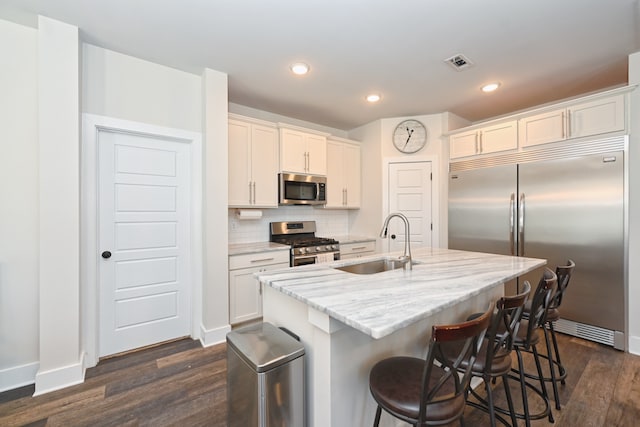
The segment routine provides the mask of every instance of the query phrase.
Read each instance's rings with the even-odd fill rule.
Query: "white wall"
[[[230,330],[228,304],[228,244],[227,221],[228,187],[228,114],[227,75],[207,68],[203,75],[203,106],[205,166],[204,201],[205,239],[204,255],[205,265],[203,291],[203,315],[201,340],[205,346],[225,341],[226,333]]]
[[[33,382],[38,366],[38,328],[39,320],[38,289],[39,241],[38,225],[39,219],[38,180],[37,97],[37,30],[0,20],[0,54],[5,58],[0,69],[0,168],[0,391],[2,391]]]
[[[446,248],[446,221],[443,228],[442,218],[446,219],[447,179],[448,152],[446,148],[446,139],[443,139],[443,124],[447,124],[443,114],[427,115],[382,119],[350,131],[349,137],[362,141],[362,173],[363,179],[362,208],[357,212],[350,214],[350,229],[351,233],[377,236],[386,211],[385,203],[387,199],[383,192],[386,187],[385,179],[384,161],[401,159],[407,161],[429,159],[434,161],[438,176],[433,178],[437,186],[434,190],[434,196],[438,210],[432,217],[439,222],[433,225],[438,228],[438,245]],[[392,136],[395,127],[402,121],[408,119],[415,119],[421,121],[427,129],[427,145],[417,153],[409,154],[400,153],[393,145]]]
[[[39,342],[40,366],[36,378],[36,395],[82,381],[84,376],[80,347],[80,286],[79,275],[80,211],[79,78],[79,59],[78,28],[41,16],[38,22],[38,131],[39,153],[39,226],[40,235],[39,280],[40,305]]]
[[[146,61],[88,44],[82,44],[82,112],[197,132],[202,132],[202,117],[201,76],[195,75]]]
[[[636,88],[630,95],[631,104],[630,125],[631,133],[629,148],[629,217],[628,258],[629,262],[628,275],[628,302],[627,306],[628,318],[628,349],[630,353],[640,354],[640,295],[640,264],[636,261],[640,260],[640,89]],[[640,52],[629,55],[629,85],[640,85]]]

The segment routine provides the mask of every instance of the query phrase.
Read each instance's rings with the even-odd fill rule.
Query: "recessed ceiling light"
[[[485,85],[481,89],[482,91],[487,93],[495,91],[500,85],[500,83],[496,82]]]
[[[291,64],[290,68],[293,73],[297,75],[303,75],[308,73],[310,69],[310,68],[307,64],[300,62],[295,63]]]
[[[366,100],[371,103],[374,103],[380,101],[381,97],[379,94],[370,94],[366,96]]]

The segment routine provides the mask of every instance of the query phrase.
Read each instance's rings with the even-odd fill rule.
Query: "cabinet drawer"
[[[237,255],[229,256],[229,270],[234,270],[244,268],[258,267],[261,266],[282,263],[289,264],[289,250],[285,249],[286,250],[269,251],[251,254]]]
[[[340,251],[341,259],[347,259],[354,256],[361,255],[371,253],[375,251],[375,241],[367,241],[369,242],[364,242],[344,244],[340,244]]]

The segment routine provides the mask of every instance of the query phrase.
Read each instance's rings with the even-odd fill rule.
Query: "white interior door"
[[[432,165],[430,161],[422,161],[420,162],[407,162],[389,163],[388,175],[389,179],[389,213],[398,212],[403,214],[409,219],[411,247],[432,246]],[[389,224],[389,233],[387,251],[398,251],[404,249],[404,225],[400,219],[394,217]]]
[[[189,335],[190,311],[190,144],[145,135],[100,131],[98,138],[99,162],[99,250],[101,254],[99,265],[99,356],[108,355],[183,336]]]

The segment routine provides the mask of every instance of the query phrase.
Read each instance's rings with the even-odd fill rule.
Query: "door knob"
[[[103,251],[101,255],[102,257],[102,258],[106,259],[110,258],[112,254],[111,253],[110,251],[104,251],[104,253]]]
[[[396,235],[394,234],[393,233],[390,237],[392,238],[390,239],[396,239]]]

